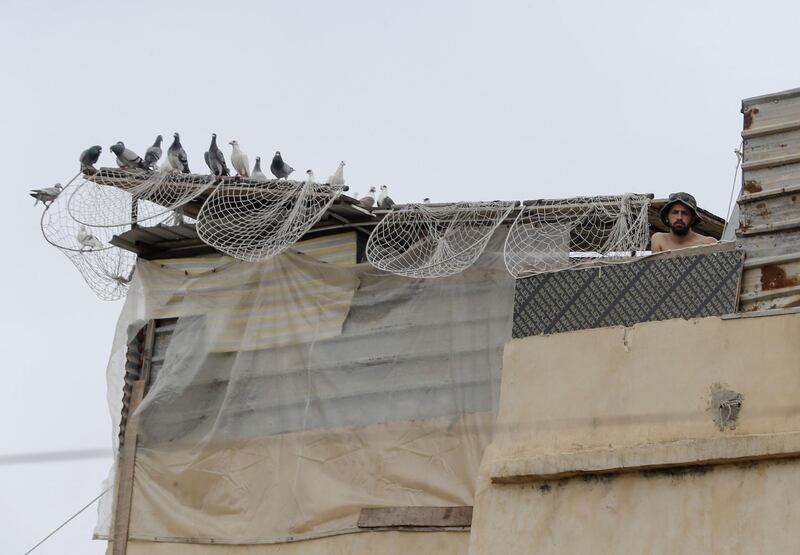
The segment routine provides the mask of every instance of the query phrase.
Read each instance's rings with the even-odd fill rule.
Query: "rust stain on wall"
[[[753,120],[753,116],[759,113],[758,108],[753,108],[749,109],[744,112],[744,123],[743,127],[746,131],[748,129],[752,126]]]
[[[744,186],[745,190],[750,193],[754,193],[762,191],[761,185],[755,180],[746,180]]]
[[[761,267],[761,284],[762,290],[767,290],[780,289],[800,285],[800,277],[794,276],[789,277],[784,269],[779,266],[771,265]]]

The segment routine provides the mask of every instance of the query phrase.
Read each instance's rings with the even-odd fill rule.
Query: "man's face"
[[[691,209],[682,203],[678,202],[671,206],[667,216],[667,221],[672,232],[679,236],[684,236],[689,232],[692,220],[693,220],[693,213]]]

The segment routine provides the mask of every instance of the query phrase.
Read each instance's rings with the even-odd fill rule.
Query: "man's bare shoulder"
[[[651,237],[651,252],[659,252],[663,251],[668,244],[669,233],[659,232],[655,232]]]
[[[695,241],[699,244],[714,244],[718,242],[718,240],[712,237],[700,234],[696,234],[698,235],[697,241]]]

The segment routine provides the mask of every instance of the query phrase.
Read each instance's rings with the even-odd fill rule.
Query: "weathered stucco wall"
[[[800,538],[792,524],[800,518],[800,432],[800,313],[759,318],[680,320],[646,323],[630,328],[608,328],[513,340],[506,345],[499,414],[495,438],[482,462],[472,527],[470,553],[705,553],[800,552]],[[666,463],[672,468],[655,468]]]

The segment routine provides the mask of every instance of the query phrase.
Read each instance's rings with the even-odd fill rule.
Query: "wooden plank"
[[[118,457],[117,482],[117,494],[115,502],[113,535],[112,539],[113,545],[113,555],[125,555],[127,550],[133,493],[134,470],[137,441],[139,416],[134,414],[144,396],[145,380],[134,381],[124,438]]]
[[[366,508],[361,510],[358,522],[358,528],[386,528],[399,527],[406,528],[411,527],[415,528],[466,527],[471,526],[473,507],[468,506],[435,507],[414,506],[394,507]]]
[[[155,320],[152,319],[148,321],[145,336],[142,359],[142,368],[140,374],[140,378],[145,384],[145,388],[149,387],[150,377],[150,370],[152,362],[152,358],[155,338],[156,325]]]

